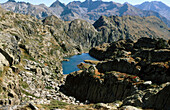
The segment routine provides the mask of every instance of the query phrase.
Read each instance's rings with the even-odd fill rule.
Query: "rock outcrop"
[[[133,58],[123,58],[125,59],[121,58],[123,59],[117,59],[109,61],[98,63],[96,67],[98,68],[99,72],[103,72],[101,73],[111,71],[116,71],[132,74],[139,74],[141,68],[139,67]]]
[[[169,107],[170,101],[169,102],[170,98],[169,93],[170,90],[169,83],[166,83],[160,86],[160,87],[149,89],[147,89],[143,91],[138,91],[131,96],[126,98],[123,102],[123,105],[121,106],[126,105],[130,105],[144,108],[157,109],[162,109],[169,110],[170,106]]]
[[[94,48],[92,48],[89,52],[90,55],[98,59],[103,60],[107,60],[100,63],[98,63],[97,67],[99,70],[99,72],[118,71],[127,73],[131,74],[135,74],[138,75],[145,80],[150,80],[157,83],[164,83],[170,81],[169,74],[169,63],[170,57],[169,59],[170,54],[169,45],[166,40],[161,39],[157,39],[141,38],[136,42],[125,40],[121,40],[117,42],[114,42],[110,44],[103,44],[102,46],[98,46]]]
[[[105,103],[113,102],[117,100],[121,100],[128,96],[130,96],[132,92],[134,92],[136,89],[135,85],[133,85],[133,82],[129,82],[125,80],[130,79],[130,77],[124,78],[121,79],[122,76],[126,74],[124,74],[115,72],[105,73],[105,74],[94,71],[88,69],[88,73],[87,71],[80,72],[75,72],[68,75],[66,79],[66,82],[63,88],[65,93],[68,95],[74,96],[77,99],[81,101],[83,101],[87,100],[91,102],[92,103],[104,102]]]
[[[90,50],[90,55],[96,58],[100,59],[105,61],[97,61],[96,66],[93,64],[83,64],[77,65],[82,67],[83,69],[79,71],[71,73],[67,76],[65,84],[61,89],[65,94],[72,96],[81,101],[85,101],[87,100],[94,103],[102,103],[100,102],[106,103],[113,102],[117,100],[122,100],[123,102],[120,108],[124,109],[123,108],[129,105],[146,109],[162,109],[169,110],[169,98],[170,100],[169,92],[170,94],[169,85],[170,79],[169,75],[170,71],[169,47],[168,41],[161,39],[142,38],[135,42],[128,40],[122,40],[108,44],[103,44],[102,46],[98,46]],[[143,51],[150,51],[152,54],[143,54]]]

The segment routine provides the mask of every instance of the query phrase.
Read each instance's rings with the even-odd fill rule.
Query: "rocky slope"
[[[4,8],[4,9],[18,13],[27,14],[34,16],[37,18],[44,18],[51,15],[54,15],[66,21],[71,21],[75,19],[82,19],[92,23],[98,19],[99,19],[99,17],[103,15],[106,16],[110,16],[114,15],[121,16],[126,15],[146,17],[149,16],[155,16],[159,18],[161,20],[168,26],[170,26],[170,21],[166,18],[160,15],[159,13],[151,11],[145,10],[140,9],[133,6],[127,3],[123,4],[121,4],[113,2],[106,2],[99,0],[95,1],[89,0],[83,1],[85,2],[75,1],[71,2],[66,5],[57,0],[49,7],[45,6],[44,4],[38,5],[33,5],[29,3],[21,2],[17,2],[8,0],[10,1],[7,2],[0,5]],[[166,14],[167,16],[169,15],[167,14]]]
[[[55,27],[49,25],[45,25],[45,23],[33,17],[14,13],[6,11],[0,8],[1,12],[0,13],[0,56],[0,99],[0,105],[13,105],[24,104],[28,101],[38,104],[49,104],[51,100],[65,100],[70,103],[76,100],[73,98],[69,98],[60,92],[58,87],[62,82],[62,69],[61,62],[64,56],[78,54],[80,50],[76,44],[70,39],[70,37],[63,33],[63,31],[58,29]],[[58,19],[58,22],[62,23],[61,20]],[[10,109],[8,108],[0,108],[1,109]]]
[[[102,16],[92,25],[86,21],[77,19],[70,22],[65,22],[61,20],[54,16],[50,16],[43,20],[44,24],[51,26],[52,26],[50,30],[55,37],[57,33],[58,34],[64,36],[66,36],[72,40],[64,38],[66,37],[57,37],[56,39],[60,41],[66,40],[71,41],[75,44],[77,44],[73,46],[76,47],[80,52],[82,48],[83,49],[86,50],[92,47],[107,42],[111,42],[116,41],[120,39],[130,39],[134,40],[138,39],[142,37],[163,38],[168,39],[170,35],[169,28],[161,21],[158,18],[154,17],[148,17],[144,18],[140,17],[122,16],[124,17],[112,16],[108,17]],[[69,45],[65,45],[70,49]]]
[[[33,17],[6,11],[0,8],[0,43],[0,91],[0,105],[15,105],[22,104],[27,106],[27,102],[31,102],[37,104],[49,104],[51,100],[57,100],[75,104],[75,98],[65,96],[64,94],[59,91],[59,85],[63,84],[63,79],[61,62],[65,56],[74,55],[83,52],[87,51],[92,45],[98,45],[94,43],[96,37],[99,33],[91,24],[85,21],[79,20],[75,20],[71,22],[65,22],[61,20],[54,16],[48,17],[42,21],[39,20]],[[0,107],[0,109],[9,109],[10,106],[3,106],[5,107]],[[18,107],[24,107],[22,106],[13,106],[11,109]]]
[[[129,40],[122,40],[108,44],[104,44],[100,46],[91,49],[89,53],[94,57],[104,61],[97,62],[87,61],[93,64],[81,64],[77,66],[82,70],[70,74],[67,76],[65,84],[61,89],[65,94],[76,97],[78,100],[87,102],[88,101],[92,103],[109,103],[113,102],[122,101],[122,105],[117,106],[122,108],[122,106],[129,105],[146,109],[163,109],[168,110],[170,106],[170,94],[169,96],[170,90],[170,75],[169,77],[170,70],[169,65],[170,67],[170,46],[167,41],[162,39],[141,38],[136,42]]]
[[[145,17],[131,16],[121,16],[123,17],[113,16],[108,17],[104,16],[102,16],[93,24],[96,29],[100,32],[102,32],[102,35],[104,35],[106,39],[105,38],[105,42],[111,42],[116,41],[119,39],[130,39],[134,40],[138,39],[142,37],[146,37],[155,38],[160,37],[164,38],[169,39],[170,33],[169,29],[162,21],[155,17]],[[162,31],[163,30],[165,31]]]
[[[169,21],[170,19],[170,7],[160,1],[154,1],[150,2],[145,2],[141,4],[137,5],[134,6],[136,7],[143,10],[149,10],[157,12],[168,19]]]

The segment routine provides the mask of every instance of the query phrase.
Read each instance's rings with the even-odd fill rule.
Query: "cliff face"
[[[78,72],[72,73],[67,76],[66,82],[64,86],[64,88],[67,92],[65,93],[68,95],[74,96],[77,99],[81,101],[89,100],[91,103],[97,103],[101,102],[106,103],[113,102],[117,100],[121,100],[128,96],[130,96],[132,92],[136,90],[132,83],[133,82],[128,82],[124,80],[119,80],[118,76],[114,75],[116,74],[120,74],[116,72],[112,72],[105,74],[94,74],[90,72],[85,72]]]
[[[168,41],[162,39],[140,38],[138,41],[134,42],[130,40],[121,40],[108,44],[106,43],[100,46],[95,47],[90,50],[90,55],[94,57],[103,61],[94,62],[92,61],[84,61],[92,64],[93,65],[87,64],[81,64],[77,66],[82,70],[70,74],[67,76],[65,84],[62,89],[65,94],[73,96],[77,98],[78,100],[83,101],[87,100],[91,102],[97,103],[102,102],[106,103],[113,102],[117,100],[123,100],[122,106],[129,105],[140,107],[147,109],[166,109],[168,110],[169,106],[169,89],[170,75],[169,77],[170,69],[170,51]]]

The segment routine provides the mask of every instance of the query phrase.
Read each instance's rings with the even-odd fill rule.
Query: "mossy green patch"
[[[22,52],[21,58],[23,59],[27,59],[37,62],[34,58],[30,55],[29,54],[26,50],[20,48]]]
[[[50,104],[46,105],[42,105],[44,109],[49,110],[51,110],[57,108],[61,108],[61,109],[66,107],[66,106],[70,104],[56,100],[52,100]]]
[[[41,98],[39,97],[38,97],[22,89],[21,88],[21,92],[26,95],[29,96],[30,96],[37,98]]]
[[[26,82],[21,79],[19,82],[21,86],[25,89],[29,87],[29,86]]]
[[[4,92],[3,91],[3,90],[0,84],[0,93]]]
[[[1,69],[0,72],[0,77],[4,76],[2,75],[3,73]]]
[[[52,87],[46,86],[48,87],[44,87],[47,89],[54,89]]]

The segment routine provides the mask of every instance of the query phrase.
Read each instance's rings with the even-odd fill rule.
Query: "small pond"
[[[80,69],[76,66],[82,62],[84,62],[84,60],[98,60],[92,57],[87,53],[84,53],[80,55],[75,55],[71,57],[65,59],[69,59],[69,61],[63,61],[62,64],[63,70],[63,74],[68,74],[75,71],[78,71]]]

